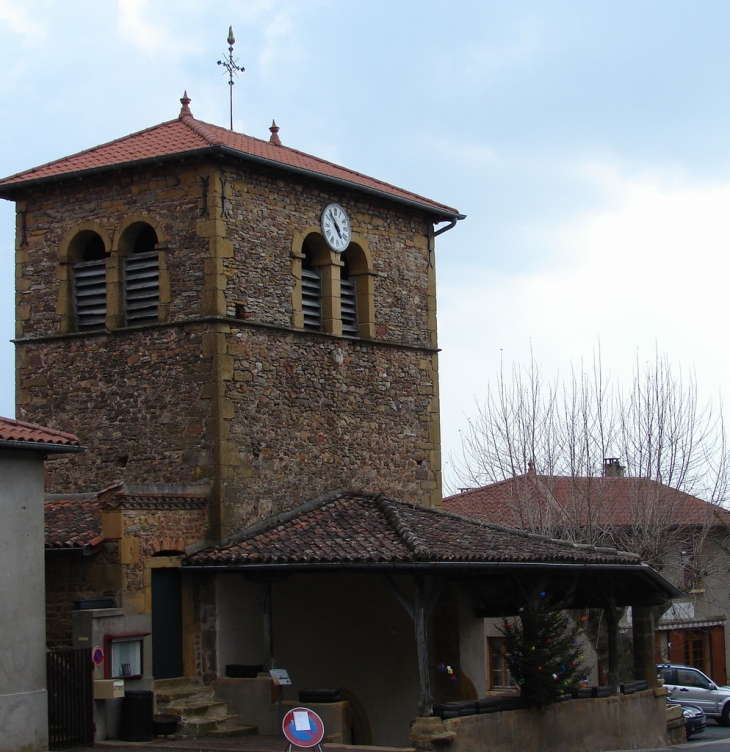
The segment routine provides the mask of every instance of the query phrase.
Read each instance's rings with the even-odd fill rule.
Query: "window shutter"
[[[159,259],[157,251],[133,254],[124,258],[124,300],[126,323],[131,324],[141,323],[158,320],[159,294]]]
[[[103,259],[73,264],[74,297],[77,329],[83,331],[104,328],[106,319],[106,261]]]
[[[341,279],[340,301],[341,305],[341,317],[343,334],[357,336],[358,332],[357,321],[357,308],[356,287],[355,280],[351,279]]]
[[[302,277],[302,307],[305,329],[320,331],[322,323],[321,308],[321,275],[319,269],[312,270],[302,269],[301,273]]]

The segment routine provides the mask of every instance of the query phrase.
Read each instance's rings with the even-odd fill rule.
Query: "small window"
[[[105,635],[105,650],[106,654],[105,669],[106,678],[134,679],[142,677],[144,672],[144,637],[150,633],[132,633],[128,634]]]
[[[504,638],[498,637],[488,637],[490,668],[490,689],[496,689],[513,688],[512,678],[507,665],[506,656],[506,642]]]
[[[308,249],[303,260],[301,273],[302,281],[302,309],[305,329],[316,331],[322,331],[322,288],[321,267],[313,267],[312,262],[312,254]]]
[[[128,325],[140,324],[157,321],[159,317],[160,284],[159,254],[156,248],[158,240],[154,228],[144,223],[137,223],[129,227],[125,234],[127,242],[131,242],[131,252],[124,257],[124,304],[125,320]]]
[[[102,238],[94,231],[83,231],[74,239],[72,254],[78,260],[72,267],[74,311],[77,331],[104,329],[106,321],[106,252]]]

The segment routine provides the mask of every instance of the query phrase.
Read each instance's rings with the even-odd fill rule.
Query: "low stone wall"
[[[259,734],[270,735],[279,735],[281,726],[279,714],[278,693],[268,673],[260,673],[256,679],[221,677],[215,683],[215,698],[226,702],[229,713],[241,716],[242,723],[256,726]],[[295,707],[305,707],[312,710],[319,715],[326,729],[325,742],[347,744],[351,741],[351,725],[349,704],[345,701],[330,703],[303,703],[285,700],[283,704],[283,713]]]
[[[552,705],[543,710],[516,710],[444,720],[437,718],[418,718],[412,727],[411,740],[416,750],[433,750],[445,752],[544,752],[599,752],[604,750],[643,749],[667,746],[666,688],[661,687],[629,695],[617,695],[606,698],[572,700]]]

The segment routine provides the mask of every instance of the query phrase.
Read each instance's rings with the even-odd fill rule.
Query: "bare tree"
[[[603,371],[599,351],[589,368],[571,372],[568,379],[547,379],[533,359],[526,367],[515,367],[507,374],[503,367],[462,435],[461,457],[451,459],[459,487],[475,488],[506,481],[494,493],[493,512],[504,516],[494,521],[580,542],[608,545],[635,552],[658,569],[671,568],[670,578],[688,588],[716,568],[717,554],[710,555],[706,540],[712,530],[724,540],[728,530],[722,504],[726,501],[728,486],[728,458],[722,410],[699,400],[696,378],[673,368],[667,359],[659,356],[643,366],[637,361],[631,381],[626,386],[613,382]]]

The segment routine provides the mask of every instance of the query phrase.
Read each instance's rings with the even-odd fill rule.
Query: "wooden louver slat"
[[[321,276],[319,270],[312,270],[302,269],[302,307],[305,329],[320,331],[322,323],[321,308]]]
[[[355,281],[351,279],[342,279],[340,287],[341,320],[343,334],[356,336],[358,334],[357,317],[357,307],[356,288]]]
[[[159,296],[159,264],[158,251],[153,252],[133,254],[124,258],[124,293],[125,315],[127,324],[141,323],[158,320]]]
[[[77,331],[83,331],[104,328],[106,320],[106,261],[103,259],[73,264],[74,301]]]

